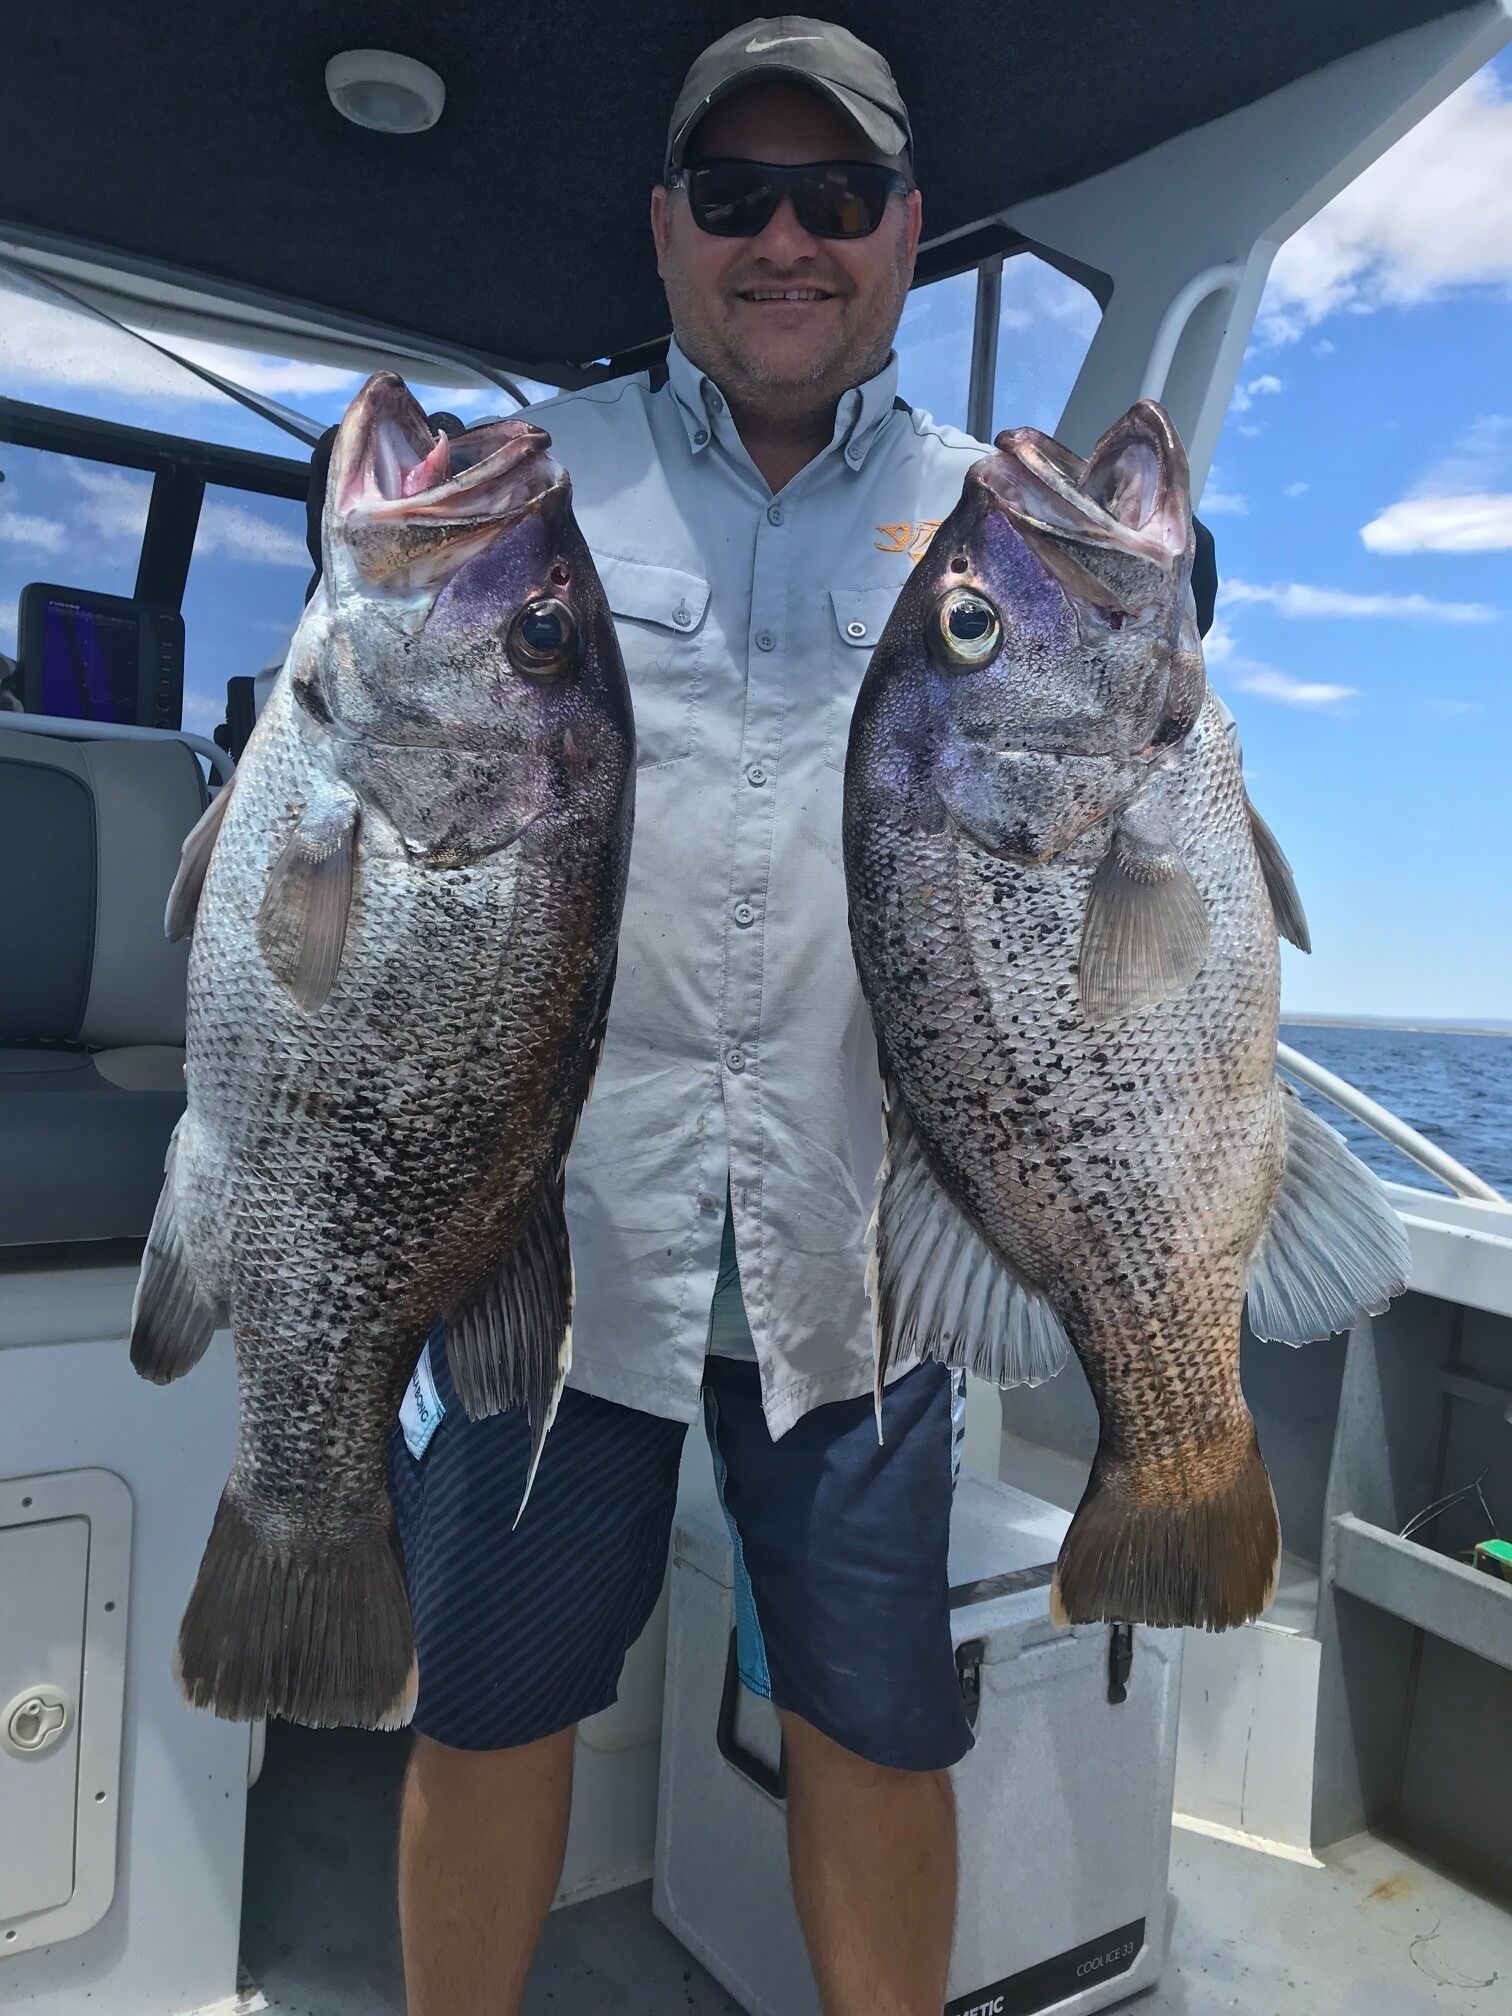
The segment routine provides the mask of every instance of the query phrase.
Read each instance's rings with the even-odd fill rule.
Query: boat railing
[[[1292,1047],[1277,1043],[1277,1060],[1280,1070],[1317,1091],[1343,1111],[1356,1118],[1452,1190],[1457,1196],[1508,1206],[1502,1194],[1386,1108],[1343,1079]]]

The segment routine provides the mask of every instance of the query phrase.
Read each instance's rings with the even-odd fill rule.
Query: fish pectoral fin
[[[990,1247],[949,1198],[934,1173],[912,1119],[894,1087],[887,1094],[888,1143],[880,1196],[871,1224],[867,1284],[872,1306],[878,1395],[891,1365],[917,1357],[962,1367],[1001,1386],[1042,1383],[1063,1368],[1070,1350],[1064,1329],[1042,1292],[1015,1273]]]
[[[1206,957],[1210,934],[1206,907],[1186,866],[1158,828],[1121,823],[1115,829],[1109,851],[1090,884],[1078,956],[1078,988],[1083,1017],[1093,1025],[1105,1024],[1180,996],[1197,976]]]
[[[219,792],[183,841],[179,863],[166,905],[164,925],[169,942],[178,942],[192,930],[214,847],[230,802],[234,777]]]
[[[1301,901],[1290,866],[1271,829],[1247,798],[1246,804],[1253,842],[1271,905],[1278,933],[1306,954],[1311,951],[1310,935]]]
[[[192,1369],[203,1355],[215,1327],[218,1311],[200,1290],[188,1263],[176,1214],[175,1169],[178,1130],[176,1126],[165,1158],[165,1179],[147,1241],[133,1301],[130,1338],[131,1363],[139,1375],[157,1384],[167,1384]]]
[[[1309,1111],[1295,1092],[1281,1083],[1286,1140],[1283,1173],[1267,1226],[1251,1259],[1247,1284],[1249,1325],[1258,1338],[1297,1345],[1347,1330],[1364,1316],[1381,1313],[1408,1284],[1410,1251],[1404,1226],[1379,1180],[1348,1148],[1339,1134]]]
[[[356,797],[344,797],[318,807],[306,808],[273,868],[257,915],[257,941],[269,969],[307,1010],[317,1010],[329,996],[339,970],[352,898],[359,811]]]
[[[531,1457],[520,1512],[528,1498],[546,1436],[554,1418],[571,1359],[572,1268],[564,1206],[564,1181],[559,1174],[544,1190],[512,1251],[472,1294],[447,1314],[447,1355],[453,1381],[466,1414],[472,1419],[523,1407],[532,1429]]]

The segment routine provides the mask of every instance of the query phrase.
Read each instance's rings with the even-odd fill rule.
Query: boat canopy
[[[286,311],[561,383],[636,367],[664,344],[668,320],[644,218],[676,86],[696,52],[755,4],[547,5],[454,0],[444,7],[342,0],[266,0],[247,8],[102,8],[88,0],[50,0],[48,7],[8,9],[1,37],[7,76],[41,85],[10,92],[0,179],[0,237],[117,270],[129,294],[188,285],[221,300]],[[1157,0],[953,0],[932,7],[838,3],[822,11],[883,46],[910,108],[927,211],[921,278],[963,269],[1013,242],[996,222],[1005,211],[1080,183],[1388,38],[1465,10],[1434,0],[1356,0],[1346,8],[1305,0],[1206,0],[1200,5]],[[325,94],[325,64],[337,51],[366,45],[398,50],[430,65],[446,82],[445,112],[429,132],[399,136],[364,130],[340,117]]]

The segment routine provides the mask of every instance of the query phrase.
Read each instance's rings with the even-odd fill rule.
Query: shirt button
[[[858,467],[862,459],[862,452],[860,448],[854,445],[847,449],[845,458],[848,464],[853,467]]]
[[[745,901],[738,901],[733,908],[734,921],[741,927],[748,927],[754,922],[756,913],[752,905]]]
[[[765,768],[759,764],[751,764],[746,771],[747,782],[752,786],[758,788],[764,785],[768,779],[768,774]]]
[[[782,524],[784,517],[784,511],[781,505],[774,503],[767,510],[767,520],[774,526]]]
[[[727,1052],[725,1062],[729,1071],[734,1074],[738,1074],[744,1071],[746,1060],[744,1052],[737,1047]]]
[[[859,640],[867,636],[867,625],[862,621],[858,619],[849,622],[846,627],[847,634],[851,639]]]
[[[717,1207],[716,1200],[712,1193],[704,1192],[698,1195],[697,1202],[700,1212],[706,1214],[713,1214]]]
[[[673,621],[679,627],[688,627],[692,621],[692,613],[684,603],[680,603],[673,614]]]
[[[694,432],[692,437],[694,445],[700,447],[707,444],[710,437],[707,430],[700,428]]]
[[[755,641],[759,649],[763,651],[771,651],[775,646],[775,638],[769,631],[763,630],[757,633]]]
[[[721,394],[716,390],[711,388],[707,396],[707,404],[710,411],[717,414],[723,410],[724,402]]]

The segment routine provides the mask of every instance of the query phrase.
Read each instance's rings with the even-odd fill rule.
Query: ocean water
[[[1281,1040],[1346,1080],[1384,1106],[1512,1200],[1512,1037],[1282,1022]],[[1434,1190],[1446,1188],[1371,1131],[1307,1087],[1298,1087],[1309,1106],[1343,1134],[1356,1153],[1383,1178]]]

